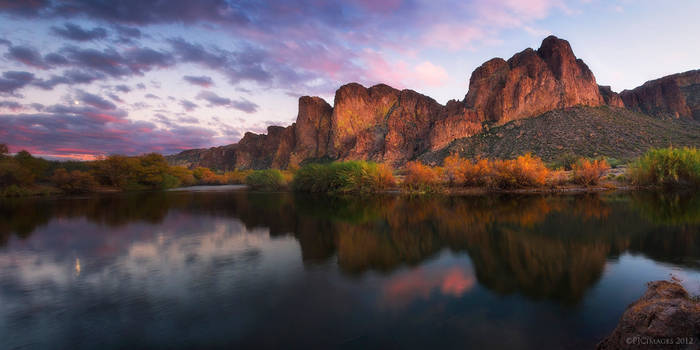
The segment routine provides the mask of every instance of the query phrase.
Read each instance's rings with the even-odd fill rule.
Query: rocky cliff
[[[587,65],[575,56],[568,41],[551,36],[544,39],[539,49],[535,50],[529,48],[508,59],[494,58],[481,65],[471,75],[468,92],[462,101],[451,100],[444,106],[429,97],[411,90],[398,90],[382,83],[368,88],[356,83],[345,84],[336,91],[333,107],[320,97],[300,97],[296,123],[286,127],[269,126],[266,134],[247,133],[237,144],[207,149],[185,151],[167,158],[171,163],[193,167],[200,166],[226,170],[236,168],[283,168],[314,159],[366,159],[399,166],[428,152],[433,152],[446,148],[452,142],[513,121],[538,116],[550,111],[579,106],[594,107],[604,105],[620,108],[624,107],[660,117],[671,116],[700,120],[700,71],[688,72],[651,81],[638,88],[618,94],[612,91],[609,86],[599,86]]]
[[[620,95],[626,107],[649,114],[661,117],[686,118],[691,118],[700,121],[700,69],[672,75],[650,81],[632,90],[625,90]]]

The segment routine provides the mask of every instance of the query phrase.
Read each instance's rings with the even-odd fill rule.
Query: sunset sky
[[[611,85],[615,91],[633,88],[646,81],[669,74],[700,68],[700,1],[531,0],[475,1],[389,0],[326,1],[314,0],[233,1],[219,0],[22,1],[0,0],[0,143],[8,143],[11,153],[23,149],[49,157],[88,159],[103,154],[175,153],[185,149],[208,147],[236,142],[246,131],[261,132],[269,125],[289,125],[296,117],[298,96],[319,95],[332,104],[334,90],[352,81],[368,86],[381,82],[400,88],[409,88],[432,97],[441,103],[465,97],[471,72],[483,62],[495,56],[506,58],[527,47],[536,48],[549,33],[570,41],[576,55],[588,64],[600,85]]]

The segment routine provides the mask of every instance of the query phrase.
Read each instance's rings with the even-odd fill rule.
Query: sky
[[[700,1],[590,0],[510,0],[498,1],[370,0],[336,1],[308,0],[235,1],[229,0],[65,0],[0,0],[0,143],[7,143],[12,153],[25,148],[33,154],[59,159],[89,159],[110,154],[175,153],[186,149],[211,147],[236,142],[248,131],[262,133],[270,125],[288,125],[296,120],[298,97],[316,94],[332,104],[335,89],[353,81],[367,86],[383,83],[424,93],[442,103],[465,96],[471,71],[492,57],[508,58],[528,47],[536,48],[550,33],[570,42],[575,54],[589,65],[600,85],[609,85],[618,92],[669,74],[700,68]]]

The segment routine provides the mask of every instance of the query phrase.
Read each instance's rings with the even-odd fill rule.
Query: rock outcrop
[[[662,117],[669,116],[700,120],[700,71],[692,71],[659,79],[618,95],[607,86],[599,86],[587,65],[575,56],[568,42],[553,36],[544,39],[538,50],[529,48],[508,59],[494,58],[481,65],[471,75],[468,92],[462,101],[452,100],[443,106],[431,98],[411,90],[398,90],[382,83],[368,88],[356,83],[347,84],[337,89],[333,107],[321,98],[305,96],[300,98],[296,123],[286,127],[269,127],[266,134],[246,133],[238,144],[199,150],[188,150],[167,158],[172,163],[191,167],[202,166],[224,170],[239,168],[283,168],[316,159],[362,159],[388,163],[397,167],[426,153],[444,149],[455,141],[513,121],[538,116],[550,111],[574,107],[594,107],[604,105],[620,108],[625,107],[644,113]]]
[[[691,299],[686,291],[680,284],[666,281],[656,281],[649,283],[647,292],[638,300],[629,306],[622,316],[614,332],[598,344],[596,349],[700,349],[700,303]]]
[[[640,86],[632,90],[624,90],[620,95],[624,103],[625,107],[645,113],[661,117],[686,118],[691,118],[700,121],[700,70],[695,70],[668,76],[647,82]]]
[[[529,48],[513,56],[507,61],[497,58],[488,61],[474,71],[470,79],[469,90],[465,98],[466,106],[474,110],[480,120],[501,124],[514,120],[535,116],[551,110],[579,105],[590,106],[597,106],[605,103],[592,72],[582,60],[576,58],[567,41],[551,36],[544,39],[540,48],[536,51]]]

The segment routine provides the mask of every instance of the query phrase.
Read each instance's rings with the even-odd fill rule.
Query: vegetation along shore
[[[414,194],[435,193],[465,194],[491,192],[549,192],[596,191],[617,189],[680,188],[700,188],[700,154],[696,148],[665,148],[651,149],[633,161],[623,164],[613,159],[600,158],[594,159],[565,154],[555,161],[546,163],[538,157],[528,153],[511,159],[462,158],[456,154],[446,157],[441,166],[430,166],[417,161],[408,162],[403,167],[395,169],[386,164],[367,161],[339,161],[306,164],[299,168],[251,170],[235,170],[218,172],[202,167],[190,168],[170,165],[162,155],[153,153],[133,157],[114,155],[92,161],[51,161],[36,157],[25,151],[10,156],[5,146],[0,144],[0,197],[124,191],[161,190],[185,186],[204,185],[247,184],[251,190],[266,191],[293,190],[303,192],[334,194],[367,194],[385,192],[398,192]]]

